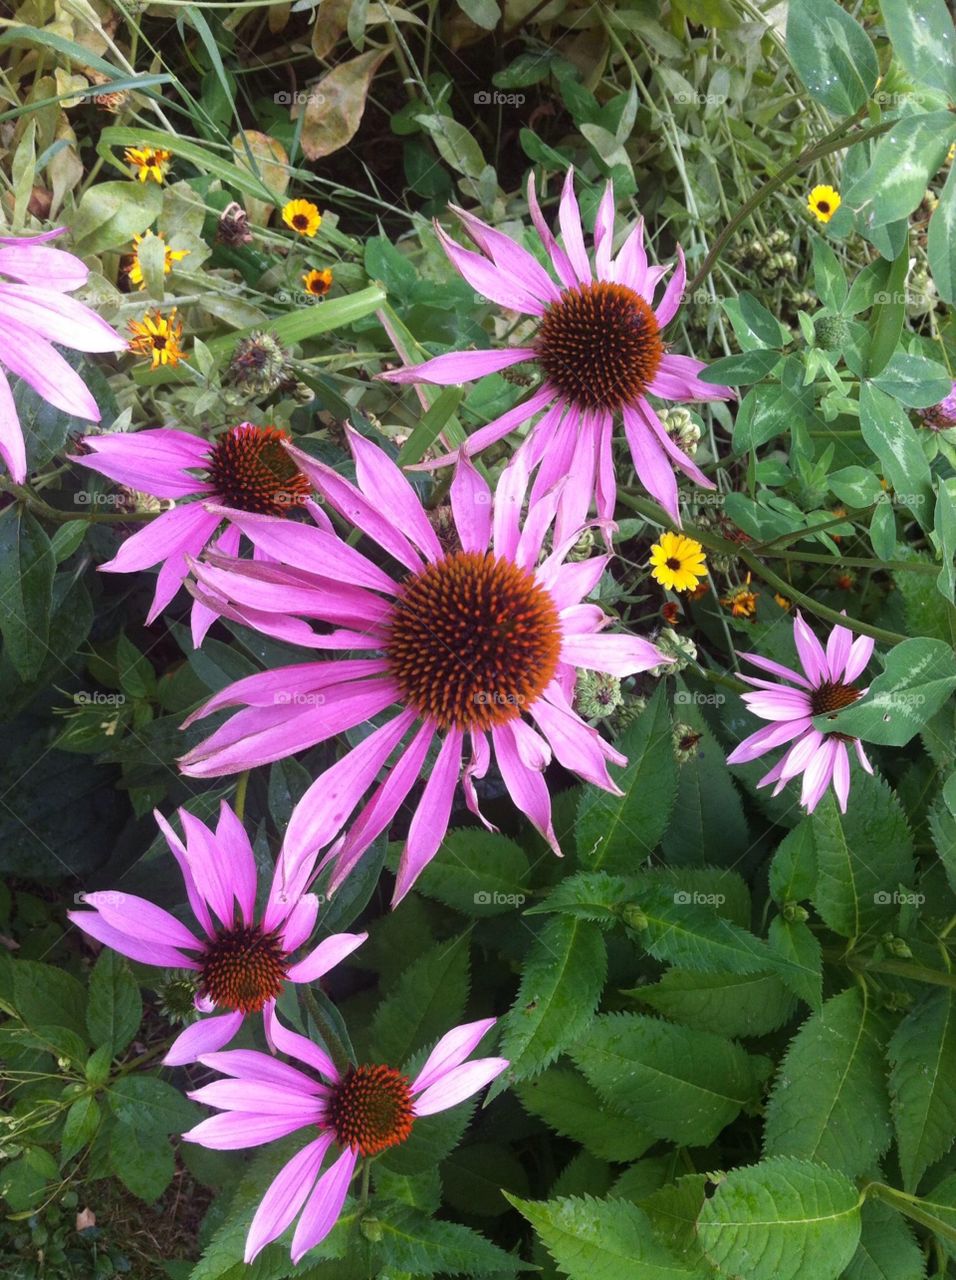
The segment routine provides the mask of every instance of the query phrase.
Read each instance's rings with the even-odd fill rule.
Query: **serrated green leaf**
[[[905,1190],[914,1191],[926,1169],[949,1150],[956,1136],[956,1000],[949,988],[931,991],[901,1022],[888,1046],[888,1058],[892,1067],[889,1083]]]
[[[811,822],[808,816],[784,837],[777,849],[770,867],[770,890],[775,901],[781,905],[810,898],[814,890],[817,874],[816,853]]]
[[[128,1046],[139,1027],[142,1016],[142,1002],[138,986],[131,975],[126,961],[116,953],[108,949],[103,949],[90,975],[89,996],[86,1018],[89,1032],[94,1044],[108,1047],[112,1056],[116,1056]]]
[[[195,1123],[197,1115],[196,1108],[173,1086],[153,1076],[145,1075],[129,1075],[119,1078],[109,1091],[108,1098],[112,1110],[118,1121],[143,1135],[158,1136],[183,1132]]]
[[[492,916],[519,910],[528,895],[529,866],[527,857],[519,845],[506,837],[476,828],[449,831],[435,856],[422,873],[416,884],[417,891],[465,914],[479,917]]]
[[[709,1258],[726,1275],[745,1275],[749,1280],[836,1280],[856,1251],[860,1233],[860,1193],[843,1174],[817,1164],[778,1156],[751,1166],[730,1171],[719,1183],[713,1196],[705,1203],[698,1221],[698,1237]]]
[[[49,540],[43,528],[31,513],[18,507],[8,507],[0,516],[0,629],[4,642],[3,651],[24,681],[29,681],[37,675],[46,659],[53,599],[53,582],[56,569],[56,560]]]
[[[524,914],[528,916],[557,913],[571,915],[610,927],[620,922],[622,906],[636,898],[641,880],[636,877],[612,876],[604,871],[594,872],[581,872],[561,880],[543,902],[526,910]]]
[[[153,1135],[147,1138],[142,1130],[131,1124],[117,1122],[110,1131],[109,1154],[111,1170],[131,1193],[147,1203],[152,1203],[161,1195],[172,1180],[175,1168],[172,1150],[166,1138]]]
[[[619,1163],[638,1159],[654,1141],[653,1137],[643,1131],[633,1118],[605,1103],[583,1077],[568,1069],[553,1066],[539,1076],[519,1084],[515,1089],[526,1110],[541,1119],[559,1134],[577,1142],[597,1158]]]
[[[373,1019],[371,1032],[374,1060],[402,1064],[415,1052],[432,1043],[461,1020],[469,992],[469,952],[467,935],[431,948],[405,969],[394,991],[379,1006]]]
[[[764,1149],[766,1156],[789,1156],[822,1163],[853,1178],[871,1167],[890,1144],[892,1137],[882,1047],[884,1030],[865,995],[855,987],[828,999],[820,1013],[811,1015],[796,1034],[780,1064],[766,1111]]]
[[[791,922],[778,915],[771,922],[768,934],[768,942],[772,949],[786,959],[794,962],[794,966],[789,972],[781,971],[782,979],[798,997],[802,999],[814,1010],[822,1008],[822,949],[819,941],[806,924],[800,921]]]
[[[74,1101],[67,1112],[61,1137],[60,1154],[61,1166],[65,1164],[92,1141],[99,1127],[101,1116],[100,1109],[92,1094],[87,1094]]]
[[[713,736],[697,708],[686,704],[677,711],[678,719],[689,724],[701,736],[694,758],[680,766],[677,798],[670,823],[661,840],[663,854],[670,865],[699,865],[705,862],[734,865],[751,843],[740,796],[726,765],[726,753]],[[713,830],[720,830],[721,840],[715,848]]]
[[[868,1201],[863,1205],[861,1213],[862,1227],[860,1240],[857,1250],[843,1274],[842,1280],[925,1280],[926,1266],[924,1255],[906,1222],[888,1206],[875,1201]]]
[[[684,1145],[707,1146],[755,1097],[767,1065],[764,1060],[753,1058],[733,1042],[722,1037],[671,1024],[654,1017],[635,1014],[606,1014],[595,1018],[586,1036],[571,1048],[572,1059],[601,1096],[636,1119],[649,1134]]]
[[[433,1218],[407,1206],[389,1206],[376,1216],[382,1232],[382,1240],[373,1244],[372,1255],[381,1261],[376,1274],[383,1275],[384,1265],[418,1276],[443,1275],[447,1276],[496,1274],[511,1275],[526,1265],[466,1226]]]
[[[656,985],[635,988],[630,994],[666,1017],[695,1029],[736,1037],[761,1036],[777,1029],[790,1019],[795,1006],[793,994],[775,973],[701,973],[671,968]]]

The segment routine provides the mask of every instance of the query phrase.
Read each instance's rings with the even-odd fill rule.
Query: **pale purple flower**
[[[494,350],[450,352],[416,366],[378,375],[394,383],[458,384],[532,360],[544,373],[544,384],[521,403],[471,435],[461,448],[472,456],[542,413],[518,452],[529,474],[537,470],[531,497],[533,502],[566,476],[556,522],[558,539],[584,523],[594,494],[599,521],[612,521],[616,496],[611,433],[620,416],[639,480],[680,525],[678,493],[672,463],[701,486],[715,487],[668,434],[648,396],[674,401],[709,401],[734,397],[731,389],[699,380],[705,362],[668,352],[661,333],[679,309],[686,283],[684,255],[678,246],[676,268],[656,305],[653,298],[667,267],[648,264],[642,218],[629,233],[616,256],[612,256],[615,208],[612,184],[608,182],[598,209],[594,232],[594,268],[589,260],[573,185],[573,170],[568,170],[558,214],[563,248],[544,221],[536,196],[533,175],[528,178],[528,202],[532,219],[558,283],[523,246],[463,210],[454,209],[479,252],[464,249],[436,225],[437,235],[454,266],[479,293],[503,307],[539,319],[536,335],[527,345]],[[445,465],[450,455],[424,465]]]
[[[790,744],[779,762],[756,785],[776,784],[773,794],[777,796],[791,779],[803,773],[801,804],[812,813],[832,781],[841,812],[846,812],[850,783],[850,764],[846,744],[852,742],[861,766],[869,773],[874,772],[859,740],[834,732],[821,732],[814,727],[812,717],[835,713],[857,701],[866,691],[853,684],[868,664],[874,648],[874,640],[866,635],[855,638],[847,627],[834,626],[824,648],[798,612],[794,616],[794,637],[802,674],[757,654],[740,654],[745,660],[789,683],[781,683],[754,677],[741,677],[759,691],[742,695],[753,714],[774,723],[748,737],[728,756],[728,764],[745,764],[777,747]]]
[[[318,507],[308,501],[310,488],[281,445],[289,436],[280,430],[244,422],[210,440],[173,428],[87,436],[81,441],[91,452],[70,459],[134,490],[176,503],[123,543],[114,558],[98,567],[104,572],[133,573],[161,563],[152,605],[146,620],[150,625],[173,599],[188,574],[188,556],[198,556],[223,528],[214,548],[223,555],[238,555],[241,534],[230,519],[233,509],[289,516],[302,506],[325,528],[329,522]],[[195,600],[191,616],[193,642],[198,648],[218,612]],[[221,508],[214,512],[197,498],[214,499]]]
[[[185,810],[178,811],[185,835],[184,844],[157,810],[154,815],[182,872],[189,904],[201,930],[201,937],[164,909],[136,895],[112,891],[85,894],[83,902],[94,910],[68,912],[71,921],[93,938],[128,958],[150,965],[191,970],[199,976],[195,1007],[204,1014],[221,1011],[184,1028],[163,1059],[168,1066],[194,1062],[201,1054],[221,1049],[233,1038],[247,1014],[271,1010],[285,983],[315,982],[359,946],[368,934],[331,934],[296,962],[291,956],[311,938],[319,911],[315,894],[290,894],[280,868],[275,872],[262,917],[256,920],[257,871],[253,851],[243,825],[224,800],[215,832]]]
[[[954,382],[949,395],[935,405],[919,411],[919,415],[926,427],[936,431],[945,431],[956,427],[956,382]]]
[[[183,771],[198,778],[237,772],[303,751],[399,706],[399,710],[316,778],[291,816],[282,852],[292,885],[317,852],[335,840],[322,865],[334,861],[331,888],[337,887],[376,837],[387,828],[419,778],[433,742],[439,750],[413,817],[398,871],[395,902],[401,899],[442,844],[459,780],[469,809],[480,818],[474,783],[495,759],[510,797],[558,853],[544,771],[553,756],[565,767],[605,790],[617,792],[606,765],[624,758],[571,708],[578,666],[624,677],[668,661],[647,639],[625,634],[600,634],[611,621],[599,606],[585,602],[608,562],[607,555],[565,564],[577,530],[541,558],[544,541],[553,523],[560,485],[520,518],[526,476],[517,467],[504,474],[495,496],[468,458],[460,458],[450,490],[450,522],[442,543],[413,488],[388,456],[356,432],[349,432],[358,485],[302,452],[290,450],[328,505],[377,543],[399,568],[383,568],[329,531],[253,515],[232,514],[233,522],[272,563],[211,559],[195,566],[199,594],[242,622],[272,614],[274,635],[314,648],[358,652],[364,656],[310,662],[245,678],[214,695],[193,718],[231,707],[243,707],[181,761]],[[336,840],[357,805],[396,752],[398,756],[344,836]],[[470,739],[470,762],[462,760],[466,738]],[[315,632],[308,621],[327,625]]]
[[[24,483],[27,473],[25,441],[9,382],[4,370],[22,379],[43,399],[66,414],[99,422],[100,409],[80,375],[69,365],[53,344],[84,352],[101,353],[125,350],[128,343],[89,307],[66,295],[85,284],[90,271],[76,255],[48,247],[45,242],[64,233],[65,227],[29,237],[0,237],[0,453],[15,483]]]
[[[184,1139],[218,1151],[265,1145],[304,1128],[314,1128],[318,1133],[287,1162],[263,1196],[246,1237],[245,1262],[249,1263],[299,1217],[290,1248],[294,1264],[330,1233],[340,1215],[357,1163],[407,1140],[416,1119],[453,1108],[486,1086],[510,1064],[503,1058],[465,1060],[495,1023],[494,1017],[459,1026],[442,1036],[413,1080],[386,1066],[351,1066],[341,1073],[324,1050],[311,1040],[282,1026],[272,1009],[266,1012],[266,1030],[274,1047],[309,1070],[282,1063],[261,1052],[241,1050],[204,1054],[199,1061],[231,1078],[218,1080],[189,1094],[193,1100],[219,1108],[221,1113],[203,1121],[183,1135]],[[327,1153],[334,1145],[340,1154],[320,1173]]]

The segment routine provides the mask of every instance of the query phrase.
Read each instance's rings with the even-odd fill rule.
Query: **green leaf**
[[[834,0],[790,0],[786,32],[787,50],[800,77],[813,97],[836,115],[852,115],[864,104],[876,85],[879,69],[874,47],[862,27]]]
[[[865,697],[858,702],[833,715],[814,717],[814,725],[828,732],[839,732],[883,745],[905,746],[947,700],[956,686],[956,660],[951,646],[940,640],[921,637],[902,641],[886,654],[884,670],[873,680]]]
[[[67,1112],[61,1137],[60,1159],[61,1167],[65,1164],[92,1141],[99,1127],[101,1117],[100,1108],[91,1093],[80,1097],[72,1104]]]
[[[493,1096],[508,1082],[520,1081],[538,1073],[551,1063],[588,1025],[603,990],[607,965],[604,939],[598,926],[588,921],[563,916],[548,922],[535,939],[524,963],[521,981],[514,1005],[501,1021],[501,1055],[512,1063],[492,1088]]]
[[[501,18],[501,10],[496,0],[458,0],[459,8],[478,26],[489,31],[493,30]]]
[[[156,1077],[147,1075],[127,1075],[120,1078],[110,1089],[108,1095],[109,1102],[118,1122],[150,1138],[183,1132],[196,1122],[196,1109],[175,1087]]]
[[[570,1051],[577,1066],[605,1101],[634,1117],[646,1132],[682,1145],[706,1146],[757,1096],[765,1065],[726,1038],[668,1023],[654,1017],[635,1014],[607,1014],[596,1017],[586,1035]]]
[[[596,1200],[591,1197],[560,1199],[544,1202],[527,1201],[509,1195],[508,1199],[531,1224],[560,1269],[571,1280],[662,1280],[702,1280],[707,1273],[701,1269],[687,1265],[659,1241],[646,1214],[636,1205],[621,1199]]]
[[[56,569],[56,560],[46,532],[31,513],[18,507],[8,507],[0,516],[0,629],[4,642],[4,652],[25,682],[37,676],[46,658],[53,598],[53,581]]]
[[[371,1032],[374,1060],[401,1064],[415,1052],[431,1044],[459,1021],[464,1011],[469,989],[469,952],[467,935],[433,946],[405,969],[393,993],[380,1004],[373,1018]]]
[[[529,864],[525,853],[515,842],[506,837],[476,828],[449,831],[435,857],[427,866],[416,884],[417,891],[469,916],[486,917],[519,910],[528,895]]]
[[[142,1002],[138,985],[132,977],[126,961],[116,953],[108,949],[103,949],[90,975],[88,1008],[86,1016],[87,1026],[94,1044],[108,1047],[112,1056],[118,1055],[128,1046],[139,1027],[142,1016]]]
[[[926,1169],[949,1150],[956,1135],[956,998],[949,988],[932,991],[901,1021],[887,1049],[892,1069],[889,1082],[905,1190],[915,1191]]]
[[[714,737],[696,706],[680,700],[690,696],[679,690],[675,702],[675,716],[683,723],[687,723],[701,736],[693,758],[680,766],[677,799],[670,823],[661,840],[662,853],[671,866],[710,863],[735,864],[751,843],[740,796],[726,765],[726,753]],[[713,833],[716,828],[722,833],[719,847],[715,848]]]
[[[448,1157],[441,1166],[441,1185],[446,1203],[459,1212],[486,1217],[497,1217],[509,1211],[502,1194],[505,1190],[518,1194],[526,1194],[528,1190],[528,1178],[523,1166],[515,1154],[502,1143],[482,1142],[471,1142]]]
[[[712,362],[698,374],[701,381],[721,385],[743,385],[761,381],[771,373],[781,359],[780,351],[774,349],[759,348],[734,356],[722,357]]]
[[[157,220],[162,208],[162,187],[152,182],[109,181],[97,183],[89,187],[83,195],[72,219],[71,226],[76,252],[83,257],[127,247],[135,235],[141,235]],[[167,135],[163,134],[163,146],[170,147]]]
[[[868,231],[908,217],[923,199],[929,181],[938,170],[956,133],[956,121],[944,110],[917,114],[898,119],[876,145],[869,168],[843,194],[844,203],[856,211],[859,229]]]
[[[812,244],[814,277],[814,290],[823,305],[836,314],[841,312],[848,296],[848,287],[845,273],[839,259],[830,244],[821,236],[813,236]]]
[[[817,884],[811,900],[826,924],[843,937],[855,939],[889,924],[899,908],[895,899],[899,885],[910,885],[913,877],[913,841],[898,799],[882,780],[869,775],[860,775],[852,788],[846,815],[840,815],[833,793],[829,791],[811,816],[818,871]]]
[[[767,939],[772,949],[785,959],[793,963],[793,968],[788,972],[782,970],[781,977],[795,994],[815,1010],[822,1008],[822,950],[819,941],[806,924],[800,921],[789,922],[779,915],[771,921]]]
[[[622,921],[622,908],[635,898],[640,882],[638,877],[611,876],[604,872],[582,872],[562,879],[543,902],[526,910],[524,914],[529,916],[559,912],[610,927]]]
[[[952,604],[956,587],[956,480],[949,478],[940,482],[935,513],[935,533],[938,545],[939,558],[943,565],[936,580],[937,591]]]
[[[25,959],[14,964],[14,1009],[29,1027],[54,1026],[65,1027],[74,1032],[86,1043],[87,1037],[85,1022],[86,990],[72,975],[57,967]]]
[[[822,1163],[853,1178],[871,1168],[888,1147],[892,1137],[882,1051],[883,1029],[862,990],[853,987],[827,1000],[820,1013],[811,1015],[799,1030],[781,1061],[766,1111],[764,1151],[767,1156],[790,1156]]]
[[[912,355],[897,351],[890,359],[880,374],[872,380],[874,385],[909,407],[922,408],[933,406],[949,395],[952,389],[952,379],[944,365],[919,355]]]
[[[174,1175],[174,1161],[171,1147],[163,1136],[147,1135],[133,1124],[118,1122],[110,1132],[109,1157],[112,1171],[133,1195],[151,1205],[166,1189]]]
[[[951,15],[944,0],[885,0],[880,1],[885,24],[895,55],[910,76],[919,84],[925,84],[942,91],[950,101],[956,100],[956,36]]]
[[[480,146],[470,130],[464,125],[448,116],[439,115],[418,115],[418,122],[429,134],[443,160],[454,170],[472,179],[479,179],[486,164]]]
[[[407,1206],[390,1205],[376,1216],[382,1233],[381,1241],[375,1244],[372,1251],[381,1261],[373,1274],[384,1275],[387,1268],[419,1276],[487,1275],[512,1275],[525,1264],[470,1229],[453,1222],[441,1221]]]
[[[939,203],[930,221],[927,242],[928,259],[934,282],[941,298],[952,306],[956,301],[956,166],[952,166],[939,196]]]
[[[842,1280],[925,1280],[926,1266],[923,1254],[906,1222],[888,1206],[876,1201],[867,1201],[862,1208],[862,1232],[857,1250],[843,1275]]]
[[[905,319],[905,282],[909,264],[908,251],[905,242],[901,249],[894,244],[882,246],[892,260],[886,278],[885,286],[874,294],[874,304],[868,323],[868,339],[864,350],[863,367],[867,377],[874,377],[883,369],[897,348]],[[885,239],[895,224],[888,228],[877,229]],[[873,232],[869,238],[874,241],[880,241],[880,234]],[[904,242],[907,226],[904,222]]]
[[[541,1075],[519,1084],[515,1090],[526,1110],[543,1120],[555,1132],[578,1143],[597,1158],[618,1163],[629,1162],[638,1158],[654,1143],[654,1138],[643,1131],[633,1118],[603,1102],[588,1082],[574,1071],[552,1066]]]
[[[701,973],[672,968],[654,985],[636,988],[631,995],[664,1016],[692,1028],[733,1037],[761,1036],[777,1029],[789,1020],[795,1007],[794,997],[779,977],[772,973]]]
[[[864,440],[879,459],[886,479],[894,491],[895,502],[903,504],[925,530],[931,527],[934,498],[929,467],[915,429],[898,403],[872,384],[863,383],[860,397],[860,427]]]
[[[829,486],[839,501],[853,507],[863,508],[874,504],[882,497],[883,491],[878,478],[871,470],[860,466],[852,465],[834,472],[828,478]]]
[[[784,837],[777,849],[770,867],[770,890],[775,901],[781,905],[808,899],[812,896],[816,883],[817,873],[816,854],[810,817],[803,820]]]
[[[709,1258],[724,1274],[746,1276],[748,1280],[837,1280],[854,1253],[860,1236],[860,1196],[855,1186],[841,1173],[809,1162],[778,1156],[749,1167],[734,1169],[721,1180],[713,1196],[705,1203],[698,1220],[698,1236]]]
[[[628,872],[653,851],[666,827],[678,787],[678,768],[672,748],[670,719],[663,683],[641,715],[628,729],[616,745],[630,762],[622,771],[611,765],[610,772],[623,794],[617,797],[595,787],[584,789],[579,807],[576,837],[580,859],[585,868]]]
[[[789,332],[766,307],[750,294],[744,292],[739,294],[737,299],[741,316],[749,329],[765,348],[778,349],[791,341]]]

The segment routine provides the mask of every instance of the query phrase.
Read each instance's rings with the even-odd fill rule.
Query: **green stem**
[[[368,1203],[371,1162],[367,1158],[363,1161],[361,1178],[360,1201],[360,1209],[365,1209]]]
[[[238,777],[233,808],[236,815],[240,822],[243,820],[247,790],[250,774],[250,770],[246,769]]]
[[[17,502],[49,522],[64,524],[80,520],[90,523],[118,523],[122,524],[143,522],[154,518],[155,512],[85,513],[64,511],[50,506],[26,488],[0,477],[0,491],[9,493],[16,498]]]
[[[925,1202],[896,1188],[877,1182],[869,1182],[863,1188],[864,1197],[872,1196],[890,1206],[900,1213],[925,1226],[938,1235],[944,1237],[951,1242],[956,1243],[956,1228],[949,1222],[923,1207]],[[948,1211],[950,1206],[944,1206]]]

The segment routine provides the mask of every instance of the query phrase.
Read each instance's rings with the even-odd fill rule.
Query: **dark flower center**
[[[680,561],[675,557],[669,557],[666,562],[666,566],[673,571],[677,571],[681,569],[682,565]]]
[[[309,218],[305,215],[300,213],[293,216],[293,223],[296,229],[301,230],[307,228],[309,224]]]
[[[207,476],[223,504],[243,511],[281,516],[308,499],[311,489],[308,478],[298,470],[281,443],[290,437],[276,428],[241,425],[219,437],[210,450]]]
[[[363,1157],[373,1156],[406,1140],[411,1132],[413,1121],[411,1082],[393,1068],[381,1065],[350,1067],[329,1098],[327,1106],[327,1120],[340,1146],[354,1148]]]
[[[275,933],[264,933],[259,926],[239,926],[220,932],[207,948],[200,973],[200,994],[213,1001],[217,1007],[249,1013],[261,1011],[267,1000],[276,998],[280,994],[286,974],[286,956]]]
[[[459,551],[407,578],[394,607],[385,651],[406,703],[442,728],[486,729],[516,718],[539,697],[554,674],[560,650],[560,622],[550,594],[523,568],[491,554]]]
[[[860,691],[853,686],[840,682],[824,681],[811,692],[810,699],[812,714],[817,715],[835,713],[850,705],[858,699],[861,695]]]
[[[653,309],[634,290],[619,284],[600,282],[568,289],[544,312],[536,343],[538,362],[562,397],[582,409],[617,410],[644,395],[658,370],[664,351]]]

